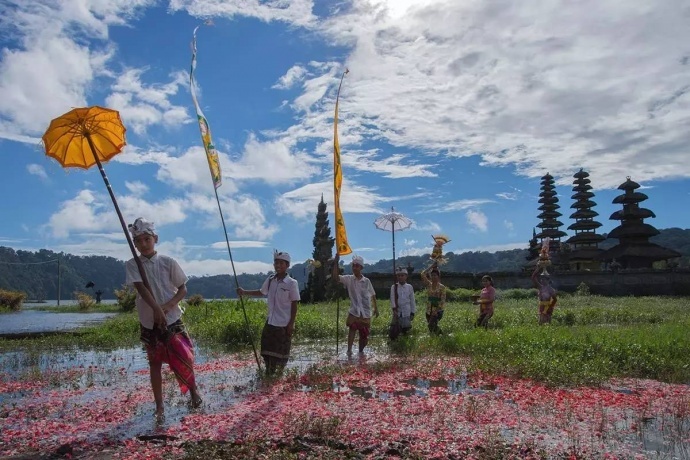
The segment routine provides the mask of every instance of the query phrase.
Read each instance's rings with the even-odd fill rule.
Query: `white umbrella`
[[[404,230],[410,228],[413,223],[412,220],[400,213],[394,211],[393,206],[390,212],[381,216],[374,221],[374,225],[379,229],[392,232],[393,260],[393,268],[394,274],[396,269],[395,260],[395,232]]]

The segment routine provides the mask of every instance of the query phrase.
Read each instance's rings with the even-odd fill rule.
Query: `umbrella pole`
[[[137,253],[120,210],[111,186],[101,162],[96,153],[97,151],[88,132],[85,136],[88,142],[99,170],[101,174],[114,206],[131,251],[141,276],[144,285],[152,294],[152,291],[142,263]]]
[[[392,237],[393,257],[393,273],[395,277],[396,271],[396,262],[395,243],[395,222],[393,222],[392,229]]]

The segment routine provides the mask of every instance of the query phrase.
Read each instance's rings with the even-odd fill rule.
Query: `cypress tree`
[[[332,290],[331,283],[326,284],[327,278],[329,274],[329,261],[333,256],[333,250],[335,241],[331,234],[331,230],[328,217],[327,206],[323,199],[323,194],[317,210],[313,243],[314,249],[312,255],[313,260],[317,262],[309,276],[308,287],[312,302],[318,302],[326,300],[330,295]]]

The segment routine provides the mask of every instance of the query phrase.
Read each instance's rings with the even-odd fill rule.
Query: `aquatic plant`
[[[136,294],[136,290],[130,285],[123,285],[121,289],[113,290],[117,300],[117,303],[124,312],[134,311],[135,306]]]
[[[95,299],[87,293],[79,291],[75,291],[73,294],[74,299],[76,300],[79,311],[88,311],[95,307],[96,303]]]
[[[18,311],[22,308],[22,303],[26,298],[26,294],[23,292],[0,289],[0,308],[4,308],[13,311]]]

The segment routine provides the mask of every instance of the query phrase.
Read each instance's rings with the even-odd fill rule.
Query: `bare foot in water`
[[[191,395],[191,407],[193,408],[197,408],[201,406],[203,402],[202,398],[200,396],[196,390],[196,389],[190,391]]]

